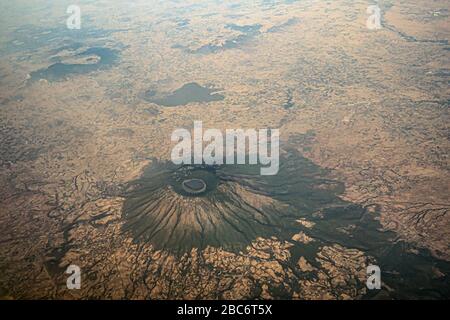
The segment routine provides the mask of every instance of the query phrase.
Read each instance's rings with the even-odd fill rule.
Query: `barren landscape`
[[[442,299],[450,298],[449,102],[450,52],[449,2],[445,0],[329,1],[304,0],[296,1],[80,1],[82,24],[78,31],[66,28],[68,1],[23,1],[3,2],[0,17],[0,299]],[[191,128],[197,119],[209,128],[279,128],[281,136],[280,171],[276,176],[258,176],[252,166],[181,167],[171,164],[172,132],[178,128]],[[195,197],[180,190],[180,177],[206,180],[206,190]],[[65,269],[73,263],[82,269],[81,290],[67,290]],[[366,268],[372,263],[381,266],[382,290],[368,290]],[[382,29],[372,31],[366,27],[368,5],[380,6]]]

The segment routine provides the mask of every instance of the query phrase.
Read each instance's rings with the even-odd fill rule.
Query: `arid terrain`
[[[68,1],[23,0],[1,3],[0,26],[0,299],[221,299],[450,299],[450,183],[449,158],[450,4],[447,0],[325,1],[314,0],[258,1],[80,1],[82,28],[69,30],[66,25]],[[196,198],[176,190],[176,169],[170,163],[173,130],[192,127],[195,120],[203,121],[204,128],[278,128],[281,136],[280,170],[277,176],[260,177],[247,167],[237,170],[226,166],[201,173],[211,190]],[[381,267],[382,290],[366,289],[366,267],[372,263]],[[81,290],[67,289],[65,269],[71,264],[81,267]],[[380,6],[381,30],[367,29],[368,6]]]

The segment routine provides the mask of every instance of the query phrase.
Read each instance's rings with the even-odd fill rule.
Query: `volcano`
[[[289,234],[290,226],[295,225],[295,220],[324,206],[339,203],[336,195],[342,189],[340,184],[324,178],[325,172],[294,150],[285,150],[280,159],[281,168],[279,174],[272,176],[261,176],[259,165],[175,165],[170,162],[154,160],[144,171],[142,176],[129,184],[124,195],[126,199],[123,206],[124,232],[130,232],[135,240],[149,242],[156,248],[184,252],[193,248],[220,247],[239,250],[246,246],[258,237],[280,236]]]

